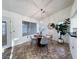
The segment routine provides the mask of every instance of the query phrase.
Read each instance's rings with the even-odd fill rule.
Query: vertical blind
[[[22,21],[22,35],[24,36],[33,34],[37,32],[37,27],[36,23],[26,22],[27,21]]]

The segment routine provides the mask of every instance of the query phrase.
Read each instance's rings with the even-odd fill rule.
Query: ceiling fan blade
[[[46,9],[49,5],[50,4],[54,1],[53,0],[49,0],[44,7]]]
[[[39,10],[37,11],[30,16],[31,17],[32,17],[38,13],[39,12],[41,11]]]
[[[32,0],[33,4],[39,9],[41,9],[36,3],[34,0]]]

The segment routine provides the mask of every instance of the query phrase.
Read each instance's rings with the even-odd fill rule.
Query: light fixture
[[[41,9],[42,13],[45,13],[45,10],[43,9]]]

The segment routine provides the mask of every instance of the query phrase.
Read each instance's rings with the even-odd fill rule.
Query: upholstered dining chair
[[[42,37],[42,38],[40,42],[41,46],[45,46],[48,45],[48,39],[46,37]]]

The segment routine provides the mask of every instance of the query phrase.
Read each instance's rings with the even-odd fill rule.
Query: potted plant
[[[65,20],[62,24],[58,24],[56,25],[53,23],[51,23],[47,26],[50,28],[55,28],[60,35],[58,42],[61,43],[65,42],[64,41],[62,37],[64,35],[67,33],[68,33],[68,29],[70,22],[70,18],[69,18],[65,19]]]
[[[64,24],[60,24],[59,26],[59,30],[60,34],[59,43],[63,43],[64,41],[62,37],[64,35],[67,33],[67,28],[68,26],[67,25],[63,23]]]
[[[64,41],[62,37],[64,35],[67,33],[67,30],[69,26],[68,24],[70,24],[69,21],[70,23],[69,19],[70,18],[66,19],[64,23],[57,25],[56,24],[56,29],[57,31],[60,35],[58,42],[61,43],[65,42]]]

